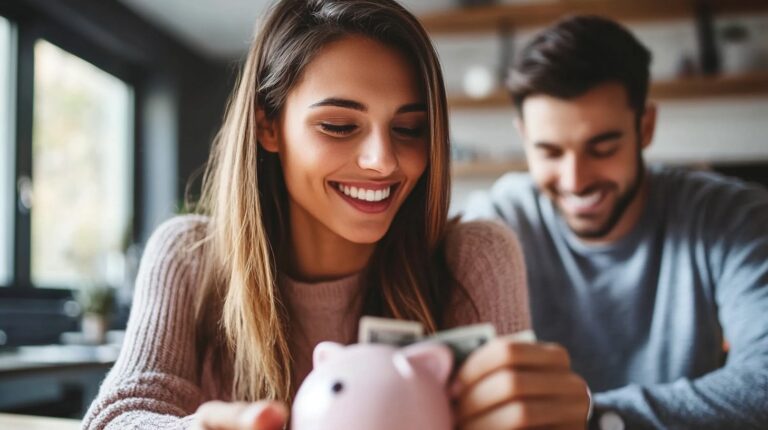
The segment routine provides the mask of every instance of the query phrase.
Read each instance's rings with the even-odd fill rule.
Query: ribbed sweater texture
[[[203,402],[216,399],[230,402],[232,381],[222,379],[219,372],[212,368],[210,351],[198,351],[194,303],[200,290],[204,255],[201,247],[194,247],[206,234],[208,217],[186,214],[167,221],[154,232],[145,249],[137,278],[131,312],[121,353],[102,384],[83,421],[83,429],[190,429],[195,411]],[[492,322],[500,335],[530,328],[525,269],[521,247],[511,230],[492,222],[460,223],[451,228],[445,243],[446,260],[453,276],[465,289],[470,297],[456,293],[450,300],[442,329],[480,322]],[[359,274],[328,282],[311,283],[299,282],[283,275],[279,282],[289,312],[291,331],[289,345],[294,365],[292,372],[294,381],[302,381],[311,370],[313,349],[320,341],[333,341],[345,344],[354,343],[362,306],[359,291]]]

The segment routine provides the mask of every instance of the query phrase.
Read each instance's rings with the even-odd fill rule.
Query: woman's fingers
[[[263,401],[251,403],[243,402],[230,402],[213,401],[205,403],[199,407],[196,413],[196,428],[202,430],[281,430],[286,423],[288,414],[286,407],[278,402]]]
[[[456,407],[456,413],[459,421],[465,420],[502,404],[512,399],[519,399],[531,397],[586,397],[586,384],[580,377],[573,373],[565,370],[560,371],[518,370],[510,368],[502,368],[488,375],[465,390],[459,398]]]
[[[541,399],[531,399],[524,401],[510,401],[465,422],[460,423],[460,430],[498,430],[520,429],[542,427],[564,429],[576,429],[583,430],[587,423],[584,415],[585,405],[580,401],[576,401],[572,398],[543,398]]]
[[[490,342],[470,355],[457,374],[456,379],[461,387],[469,387],[487,375],[499,369],[508,367],[527,368],[540,368],[561,369],[565,371],[570,371],[570,361],[567,351],[560,345],[549,343],[526,343],[516,342],[503,338],[499,338]]]

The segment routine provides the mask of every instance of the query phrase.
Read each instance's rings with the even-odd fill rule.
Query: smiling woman
[[[288,95],[282,115],[273,123],[266,120],[260,130],[260,143],[266,150],[279,155],[289,197],[288,212],[293,226],[291,243],[296,257],[287,270],[297,279],[335,278],[359,272],[371,257],[377,242],[386,234],[396,215],[426,170],[430,134],[426,131],[427,113],[413,65],[397,50],[369,38],[352,36],[326,45],[305,69],[305,76]],[[322,244],[328,252],[318,253],[315,244]]]
[[[313,347],[322,341],[354,342],[359,318],[364,314],[419,321],[429,332],[482,321],[492,322],[500,334],[529,328],[523,261],[519,245],[511,231],[492,223],[459,225],[448,222],[449,184],[449,144],[445,94],[439,64],[431,43],[416,18],[392,0],[281,0],[270,9],[252,45],[209,162],[196,215],[175,218],[162,226],[148,243],[136,285],[136,294],[123,352],[86,417],[85,428],[152,426],[263,430],[282,428],[286,421],[286,407],[311,368]],[[549,381],[533,392],[538,396],[565,393],[569,408],[553,403],[559,414],[542,414],[541,424],[583,421],[586,415],[586,391],[579,379],[567,373],[567,355],[559,348],[530,346],[544,364],[531,380]],[[519,395],[494,389],[466,393],[466,428],[486,428],[488,423],[509,427],[515,416],[498,409]],[[471,381],[499,370],[506,379],[505,340],[476,359]]]

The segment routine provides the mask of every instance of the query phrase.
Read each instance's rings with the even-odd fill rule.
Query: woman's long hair
[[[277,278],[286,268],[289,239],[287,192],[278,156],[264,150],[257,141],[257,111],[261,108],[269,119],[275,119],[283,108],[288,94],[319,50],[329,43],[349,35],[363,35],[397,49],[413,62],[426,99],[430,129],[429,160],[425,171],[401,207],[388,232],[378,244],[361,279],[364,313],[420,321],[432,332],[438,325],[449,294],[442,245],[446,227],[449,197],[449,153],[446,102],[440,66],[428,36],[415,17],[392,0],[281,0],[271,7],[252,44],[214,145],[203,179],[203,189],[197,211],[210,217],[208,234],[203,246],[206,257],[202,289],[197,306],[200,351],[214,345],[215,360],[232,362],[232,397],[239,400],[277,399],[289,402],[292,389],[290,352],[288,348],[289,324]]]

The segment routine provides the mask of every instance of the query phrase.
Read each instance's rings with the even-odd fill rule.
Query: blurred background
[[[3,0],[0,4],[0,412],[80,418],[117,355],[130,306],[133,283],[143,244],[158,223],[182,211],[185,187],[204,164],[239,65],[246,52],[254,26],[266,7],[268,0]],[[472,190],[485,188],[507,170],[526,170],[521,144],[512,124],[513,110],[499,83],[507,64],[537,30],[568,13],[595,13],[617,19],[628,26],[653,53],[651,96],[660,106],[657,136],[646,156],[652,161],[710,169],[768,185],[768,2],[764,0],[402,0],[422,20],[434,39],[442,62],[449,95],[453,152],[453,213]],[[193,181],[190,189],[193,196],[199,191],[199,181]]]

